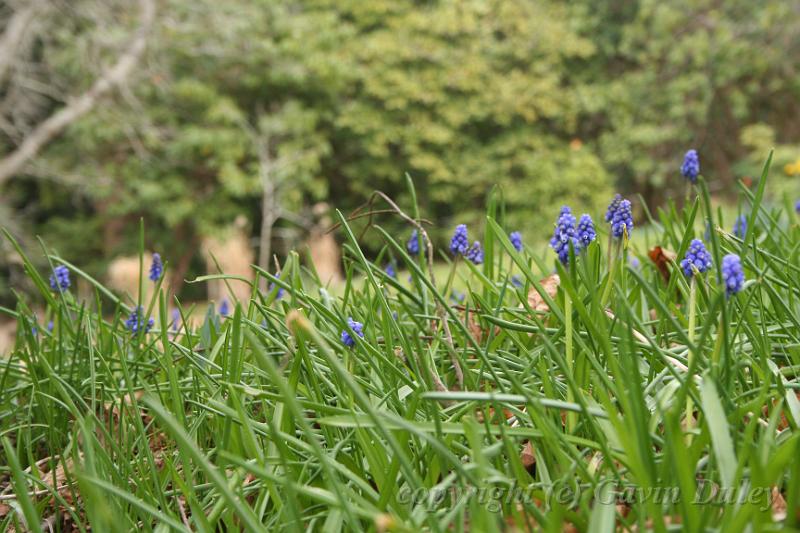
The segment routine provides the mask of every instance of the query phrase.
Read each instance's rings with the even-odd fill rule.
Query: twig
[[[350,216],[368,216],[369,220],[364,232],[372,225],[372,215],[381,212],[393,212],[415,228],[422,236],[426,251],[426,260],[429,279],[433,288],[437,291],[434,273],[433,262],[433,249],[432,242],[421,222],[407,215],[394,201],[381,191],[374,191],[367,202],[353,211]],[[457,356],[445,309],[437,298],[436,307],[445,335],[446,344],[455,372],[459,388],[463,391],[464,385],[464,375]],[[362,214],[363,209],[371,208],[376,198],[382,199],[390,206],[391,210],[370,211]],[[335,229],[340,224],[336,223],[331,229]]]

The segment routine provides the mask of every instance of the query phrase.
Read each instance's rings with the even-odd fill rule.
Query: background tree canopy
[[[480,208],[491,185],[500,184],[509,206],[510,223],[531,237],[548,234],[560,203],[599,213],[614,188],[640,193],[656,206],[683,189],[677,170],[685,149],[698,148],[704,174],[713,178],[719,194],[753,169],[752,153],[776,143],[779,169],[797,159],[800,103],[800,12],[795,1],[660,1],[560,2],[341,0],[166,0],[158,3],[144,53],[131,74],[86,114],[71,123],[3,184],[2,223],[21,237],[41,234],[67,258],[77,258],[93,273],[101,273],[110,257],[135,250],[136,220],[146,218],[149,244],[192,271],[200,241],[244,214],[255,240],[275,223],[278,231],[265,238],[279,252],[299,243],[312,221],[312,205],[323,200],[345,211],[361,204],[375,188],[403,201],[405,172],[415,178],[425,211],[443,228],[440,238],[458,222],[480,224]],[[127,2],[39,1],[14,67],[2,78],[0,149],[12,154],[35,124],[61,109],[98,78],[99,65],[110,64],[135,34],[140,14]],[[27,3],[2,8],[7,31]],[[787,170],[783,191],[799,191]]]

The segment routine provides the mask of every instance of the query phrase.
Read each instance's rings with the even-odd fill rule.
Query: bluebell
[[[585,249],[596,237],[596,233],[592,218],[587,214],[583,214],[578,222],[577,231],[577,239],[581,249]]]
[[[466,251],[465,257],[474,264],[479,265],[483,263],[484,259],[484,255],[482,247],[480,241],[475,241],[471,247]]]
[[[680,263],[681,268],[686,276],[691,278],[695,272],[702,274],[709,270],[713,265],[711,256],[704,244],[700,239],[694,239],[691,243],[685,257]]]
[[[163,264],[159,253],[153,253],[152,260],[149,273],[149,279],[154,282],[156,282],[162,276],[163,272]]]
[[[349,327],[357,336],[362,338],[364,337],[363,328],[363,324],[352,319],[352,317],[348,317],[347,322]],[[341,341],[345,346],[352,347],[354,346],[356,341],[350,334],[348,330],[343,330],[340,337]]]
[[[728,297],[741,291],[745,280],[744,273],[739,256],[735,254],[729,254],[723,257],[721,269],[722,277],[726,290],[726,294]]]
[[[692,183],[696,183],[700,170],[699,158],[696,150],[691,149],[686,152],[680,170],[682,175]]]
[[[632,214],[632,206],[630,201],[617,195],[611,203],[606,214],[606,220],[610,223],[612,236],[616,238],[621,238],[625,233],[629,236],[632,232],[634,226]]]
[[[563,264],[567,264],[569,260],[569,243],[571,242],[576,252],[579,248],[579,243],[577,239],[576,224],[576,220],[568,206],[563,206],[557,220],[553,236],[550,241],[550,245],[556,253],[559,259]]]
[[[53,291],[66,291],[71,285],[69,270],[65,265],[59,265],[54,268],[49,280],[50,286]]]
[[[410,255],[415,256],[419,254],[419,245],[418,232],[415,228],[412,232],[409,239],[406,244],[407,251]]]
[[[143,308],[139,306],[131,312],[125,323],[126,328],[133,334],[137,334],[144,323],[144,331],[146,333],[151,329],[154,324],[154,318],[149,318],[145,323],[143,317],[144,312]]]
[[[733,234],[740,239],[744,239],[746,235],[747,231],[747,218],[745,215],[741,215],[736,218],[734,223],[733,230]]]
[[[458,224],[450,241],[450,251],[455,255],[465,255],[469,248],[469,242],[467,230],[467,226],[463,224]]]

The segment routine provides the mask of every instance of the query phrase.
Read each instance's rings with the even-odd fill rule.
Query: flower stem
[[[566,360],[568,372],[574,377],[573,343],[572,332],[573,328],[572,313],[572,305],[571,298],[565,291],[565,303],[564,307],[565,317],[565,340]],[[577,423],[577,412],[570,411],[567,416],[567,431],[572,434]],[[572,388],[568,386],[567,393],[567,401],[571,403],[575,400]]]
[[[445,285],[444,290],[443,296],[447,299],[451,289],[452,282],[453,282],[459,257],[457,255],[453,260],[451,264],[451,268]]]
[[[688,380],[687,387],[691,386],[692,375],[691,374],[692,364],[695,354],[694,342],[695,340],[696,318],[697,310],[696,311],[697,273],[691,277],[690,285],[689,312],[688,337],[691,345],[689,350],[688,359],[688,367],[686,380]],[[691,430],[693,426],[693,406],[691,396],[687,395],[685,415],[686,426],[687,432]],[[687,437],[691,442],[691,434]]]
[[[609,263],[609,270],[608,279],[601,298],[601,307],[604,309],[610,296],[617,268],[618,257],[621,249],[622,241],[623,240],[619,239],[616,249],[611,256]]]

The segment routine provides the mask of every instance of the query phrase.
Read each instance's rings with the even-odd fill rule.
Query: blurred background
[[[220,298],[213,286],[182,282],[216,270],[212,256],[230,273],[246,272],[252,262],[274,271],[273,255],[280,260],[293,248],[309,251],[325,277],[336,279],[339,266],[337,235],[327,233],[334,206],[347,214],[378,188],[408,207],[405,172],[415,180],[424,217],[434,222],[433,236],[442,242],[458,222],[481,228],[485,197],[493,184],[502,186],[510,226],[521,229],[528,243],[547,236],[562,202],[599,217],[615,190],[655,208],[685,193],[679,168],[687,148],[699,150],[702,169],[719,201],[734,201],[738,179],[757,176],[770,147],[777,148],[770,192],[794,198],[800,191],[800,4],[791,0],[605,1],[373,0],[5,0],[0,9],[0,221],[34,257],[41,257],[36,235],[59,254],[120,291],[131,290],[138,274],[138,223],[145,219],[147,252],[159,252],[170,265],[168,286],[185,301]],[[0,263],[0,305],[13,305],[13,291],[28,291],[18,259],[4,240]],[[381,220],[402,238],[409,232],[396,219]],[[363,246],[376,253],[379,241],[367,232]]]

